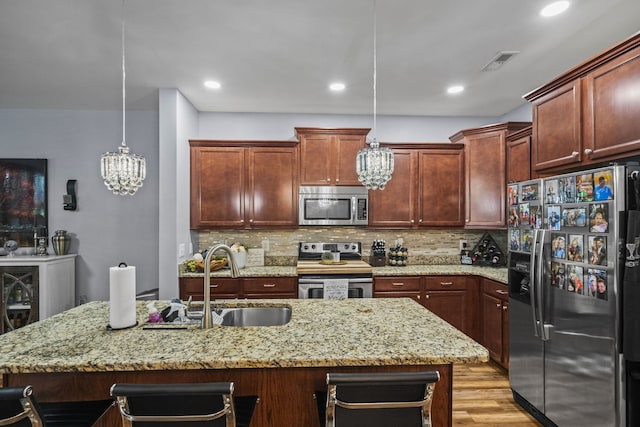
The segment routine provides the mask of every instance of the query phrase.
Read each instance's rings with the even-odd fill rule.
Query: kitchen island
[[[289,306],[293,309],[290,322],[282,326],[264,327],[214,327],[206,331],[190,325],[187,329],[145,329],[146,309],[143,302],[138,303],[138,325],[128,329],[108,331],[109,306],[107,302],[91,302],[7,334],[0,336],[0,372],[5,386],[32,384],[39,400],[86,400],[107,398],[111,384],[118,382],[177,382],[234,381],[237,395],[258,395],[260,399],[255,411],[251,427],[318,426],[317,413],[313,392],[325,389],[326,372],[362,372],[438,370],[442,377],[436,388],[433,405],[434,425],[451,426],[452,363],[477,363],[489,360],[487,350],[412,300],[403,299],[297,300],[241,300],[215,301],[216,306]],[[113,409],[99,425],[118,426],[117,413]],[[160,310],[167,302],[157,302]]]

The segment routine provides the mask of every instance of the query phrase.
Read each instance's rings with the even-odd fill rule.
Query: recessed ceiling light
[[[204,82],[204,86],[211,89],[219,89],[221,86],[220,82],[209,80]]]
[[[447,88],[447,93],[452,94],[456,94],[460,93],[464,91],[464,86],[460,85],[455,85],[453,86],[449,86],[451,87]]]
[[[557,1],[546,6],[541,10],[540,15],[544,17],[549,17],[557,15],[567,10],[570,4],[570,1]]]
[[[344,83],[343,83],[335,82],[337,83],[332,83],[329,85],[329,89],[332,91],[343,91],[345,88],[346,87]]]

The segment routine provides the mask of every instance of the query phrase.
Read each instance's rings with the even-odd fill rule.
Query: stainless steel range
[[[298,281],[298,296],[302,299],[314,298],[327,299],[362,298],[372,298],[373,290],[372,269],[370,265],[362,260],[361,242],[300,242],[299,246],[297,267]],[[323,254],[328,252],[334,254],[331,260],[323,259]]]

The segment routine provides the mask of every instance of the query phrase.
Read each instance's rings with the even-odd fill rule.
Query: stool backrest
[[[217,382],[211,383],[177,384],[114,384],[111,388],[111,394],[117,401],[123,421],[123,427],[160,427],[179,426],[236,427],[235,412],[233,401],[233,382]]]
[[[325,421],[325,427],[389,427],[393,426],[414,427],[431,427],[431,406],[435,384],[439,379],[439,373],[435,371],[423,372],[377,373],[327,373],[327,399]]]
[[[0,426],[25,427],[43,427],[44,425],[39,411],[39,407],[35,399],[31,386],[22,387],[0,388]]]

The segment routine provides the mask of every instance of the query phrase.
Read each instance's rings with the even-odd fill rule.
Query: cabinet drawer
[[[466,277],[462,276],[426,276],[425,279],[426,289],[427,291],[448,290],[466,290],[467,288]]]
[[[276,293],[297,293],[297,277],[281,277],[277,278],[273,277],[265,277],[263,278],[244,278],[243,280],[244,292],[249,294],[262,293],[267,293],[271,294]]]
[[[212,277],[210,280],[210,291],[211,295],[224,294],[238,294],[239,291],[240,281],[239,279],[230,278],[226,278]],[[202,289],[199,291],[202,292]]]
[[[482,281],[482,292],[504,301],[508,300],[508,286],[504,284],[490,280],[484,279]]]
[[[374,292],[387,292],[389,291],[394,292],[419,291],[420,289],[420,277],[383,277],[385,278],[376,277],[374,280]]]

